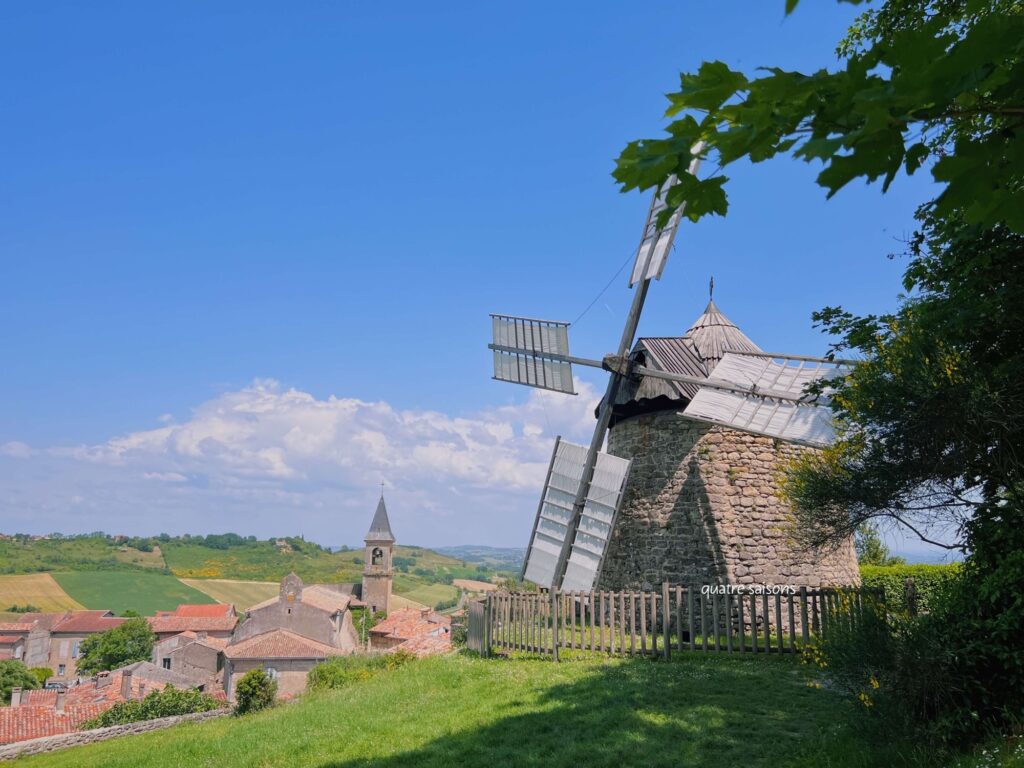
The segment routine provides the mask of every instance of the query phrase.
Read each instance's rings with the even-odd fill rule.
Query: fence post
[[[552,655],[553,661],[559,662],[559,600],[557,587],[550,590],[551,608],[551,627]]]
[[[689,650],[694,651],[696,647],[695,636],[695,627],[694,612],[695,608],[694,601],[694,587],[691,583],[687,588],[688,627],[689,633]]]
[[[492,602],[492,595],[488,593],[485,604],[484,611],[484,619],[483,623],[484,627],[482,646],[482,656],[488,659],[490,654]]]
[[[662,615],[663,631],[664,657],[666,661],[670,659],[671,655],[671,640],[670,609],[669,586],[667,580],[662,583]]]
[[[810,638],[810,629],[807,625],[808,620],[807,615],[807,587],[800,587],[800,633],[804,639],[804,645],[807,645]]]
[[[918,605],[916,584],[913,578],[907,577],[904,587],[905,591],[905,601],[907,606],[907,610],[910,616],[915,617],[918,613]]]

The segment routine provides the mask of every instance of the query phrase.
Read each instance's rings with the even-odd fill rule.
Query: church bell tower
[[[395,538],[392,532],[382,491],[370,528],[364,539],[365,546],[364,570],[362,580],[361,600],[375,612],[388,613],[393,579],[392,554]]]

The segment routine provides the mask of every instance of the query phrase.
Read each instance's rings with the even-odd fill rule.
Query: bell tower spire
[[[393,580],[392,555],[395,538],[391,528],[383,493],[384,484],[382,481],[380,498],[369,529],[364,539],[365,545],[364,568],[362,582],[361,598],[370,608],[374,612],[388,613]]]

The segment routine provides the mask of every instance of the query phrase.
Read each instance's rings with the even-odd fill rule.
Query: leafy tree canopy
[[[106,670],[110,670],[139,661],[146,661],[150,659],[156,637],[145,618],[138,617],[129,619],[115,628],[89,636],[81,642],[78,666],[79,671],[90,674]]]
[[[9,704],[11,699],[11,692],[13,688],[18,687],[25,689],[37,689],[41,687],[41,683],[20,660],[0,660],[0,703]]]
[[[620,155],[614,175],[624,190],[660,187],[674,174],[679,182],[669,190],[663,222],[682,204],[689,220],[727,212],[726,177],[717,173],[701,180],[687,172],[694,148],[702,143],[701,154],[717,161],[721,169],[742,158],[758,163],[784,153],[825,165],[817,179],[831,196],[854,179],[880,180],[885,191],[902,170],[911,175],[927,163],[945,191],[933,202],[936,216],[959,215],[965,224],[986,227],[1002,224],[1017,233],[1024,233],[1024,8],[1021,0],[890,0],[881,10],[865,13],[839,47],[840,66],[807,74],[765,66],[758,77],[734,70],[720,61],[704,62],[697,71],[682,74],[678,91],[669,94],[667,137],[632,142]]]
[[[858,529],[855,536],[855,544],[859,565],[884,566],[902,565],[907,562],[901,557],[892,556],[889,549],[883,541],[876,527],[868,523],[864,523]]]

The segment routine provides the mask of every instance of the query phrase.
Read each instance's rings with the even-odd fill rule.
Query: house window
[[[162,660],[163,669],[167,670],[171,670],[171,657],[164,657]]]
[[[72,658],[77,659],[79,654],[80,641],[76,640],[73,644],[72,651]]]
[[[266,673],[271,680],[276,680],[278,677],[278,670],[273,667],[265,667],[264,669]]]
[[[23,654],[23,650],[22,646],[18,646],[15,650],[14,657],[16,659],[21,659]]]
[[[69,650],[69,641],[65,640],[60,642],[59,649],[59,658],[67,658]]]
[[[64,664],[59,664],[58,667],[58,675],[61,676],[65,675],[66,669],[66,665]]]

